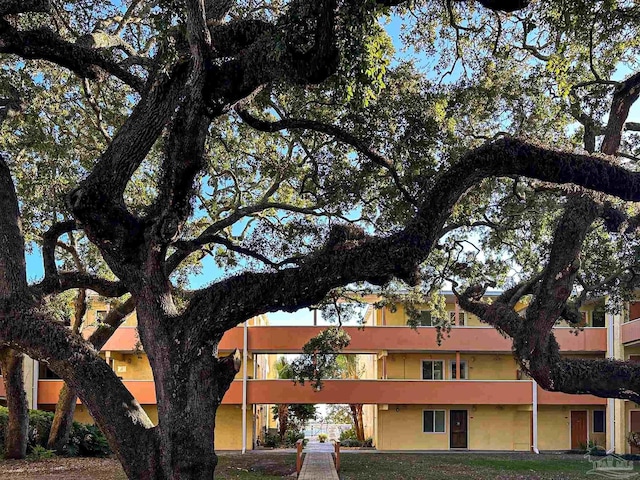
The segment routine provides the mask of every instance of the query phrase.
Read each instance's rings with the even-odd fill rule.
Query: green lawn
[[[371,480],[375,479],[396,480],[428,480],[454,479],[483,480],[561,480],[585,479],[585,473],[591,469],[591,464],[580,455],[557,455],[545,454],[537,456],[526,454],[477,454],[473,453],[439,454],[350,454],[341,454],[341,480]]]
[[[592,465],[580,455],[540,455],[508,453],[484,454],[469,453],[439,454],[349,453],[341,454],[342,468],[340,474],[342,480],[442,480],[446,479],[479,480],[573,480],[598,477],[585,475]],[[30,461],[0,461],[0,480],[126,480],[121,468],[115,458],[102,459],[88,458],[56,458],[36,462]],[[224,453],[220,454],[216,480],[273,480],[292,479],[291,474],[295,472],[295,454],[272,452],[250,452],[245,455],[237,453]]]

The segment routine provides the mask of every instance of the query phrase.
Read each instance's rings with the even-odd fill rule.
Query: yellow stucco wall
[[[76,405],[76,409],[74,413],[74,421],[87,424],[91,424],[95,423],[87,408],[83,405]],[[147,414],[154,425],[157,425],[158,419],[158,413],[156,405],[143,405],[143,408]],[[53,404],[51,407],[52,411],[56,408]]]
[[[124,380],[153,380],[153,374],[147,357],[145,353],[137,354],[124,354],[117,352],[111,352],[110,354],[113,361],[113,368],[117,376],[121,377]]]
[[[593,410],[605,410],[603,406],[577,406],[565,405],[561,406],[543,405],[538,406],[538,446],[539,450],[569,450],[571,447],[571,432],[570,427],[572,410],[577,410],[587,411],[588,423],[588,439],[597,443],[597,445],[607,448],[606,441],[606,433],[593,433]],[[608,415],[605,411],[605,418],[608,423]],[[608,424],[606,428],[610,428]]]
[[[444,433],[423,433],[422,412],[426,409],[446,410],[446,406],[420,406],[416,405],[406,406],[389,405],[388,410],[378,409],[378,436],[377,449],[382,450],[443,450],[448,449],[448,427]],[[400,412],[395,412],[398,407]]]
[[[394,309],[387,307],[384,309],[379,309],[372,312],[370,322],[379,325],[397,326],[406,325],[409,318],[404,307],[404,306],[397,304]],[[464,312],[466,326],[488,326],[482,322],[477,316],[465,311],[459,307],[459,312]],[[587,321],[589,325],[591,321],[591,313],[596,305],[594,303],[581,306],[580,311],[587,312]],[[445,307],[447,312],[455,312],[455,303],[451,302],[447,302]],[[516,306],[516,310],[519,311],[526,309],[526,304],[521,302]],[[558,326],[566,327],[569,325],[565,322],[559,322]],[[423,307],[418,306],[417,309],[429,309],[425,304]]]
[[[221,405],[217,410],[215,434],[215,446],[216,450],[241,450],[242,446],[242,409],[234,405]],[[74,420],[83,423],[92,424],[95,422],[84,405],[78,405],[74,415]],[[252,408],[250,404],[247,409],[247,449],[252,449],[253,429],[252,419],[253,415]],[[158,415],[157,406],[153,405],[142,405],[150,419],[156,425],[158,421]]]
[[[570,410],[565,406],[539,406],[538,411],[538,448],[541,450],[568,450],[570,447]]]
[[[477,406],[475,412],[472,408],[469,412],[469,448],[473,450],[506,450],[529,451],[531,444],[531,413],[527,407],[508,405],[495,406],[491,405]]]
[[[378,429],[376,442],[378,450],[449,450],[449,411],[452,406],[442,405],[389,405],[387,410],[378,407]],[[468,449],[483,450],[517,450],[528,451],[530,447],[530,412],[519,406],[470,406],[455,406],[454,410],[468,410]],[[423,410],[445,410],[445,433],[423,433]]]
[[[222,405],[217,409],[215,435],[215,450],[241,450],[242,446],[242,411],[240,407],[235,405]],[[247,409],[247,449],[252,449],[252,433],[253,429],[252,418],[252,410],[250,405]]]
[[[459,358],[467,363],[467,379],[474,380],[516,380],[518,367],[512,354],[471,354],[462,352]],[[451,361],[455,361],[456,357],[454,353],[423,353],[389,353],[387,357],[387,379],[422,379],[422,360],[444,360],[445,379],[451,379]],[[377,362],[378,372],[382,374],[382,358]]]
[[[375,311],[375,325],[383,325],[383,315],[384,317],[384,323],[389,326],[402,326],[406,325],[409,318],[403,305],[397,305],[394,312],[391,308],[381,309]],[[475,315],[465,312],[466,318],[466,325],[471,326],[476,326],[485,325]],[[455,303],[447,303],[446,308],[447,312],[451,312],[455,311]],[[465,310],[459,309],[460,313]],[[427,309],[426,305],[423,309]]]
[[[86,424],[91,424],[95,423],[87,408],[83,405],[77,405],[74,414],[74,421]],[[55,406],[51,406],[53,407],[53,411],[55,410]]]

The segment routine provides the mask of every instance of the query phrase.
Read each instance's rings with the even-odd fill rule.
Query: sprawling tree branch
[[[605,128],[605,138],[601,150],[606,153],[613,155],[617,151],[620,144],[624,127],[631,107],[640,96],[640,71],[625,80],[618,85],[615,90],[607,124]]]
[[[50,0],[0,0],[0,16],[16,14],[28,12],[47,12],[51,9]]]
[[[273,122],[264,121],[253,116],[243,109],[237,108],[236,111],[243,121],[255,129],[264,132],[275,132],[286,129],[291,130],[301,129],[302,130],[310,130],[327,134],[332,136],[338,140],[350,145],[374,163],[386,169],[391,175],[396,186],[408,203],[415,206],[417,202],[403,184],[392,161],[372,148],[363,141],[340,127],[312,120],[289,118]]]
[[[83,78],[97,79],[101,70],[116,77],[139,92],[144,88],[144,80],[131,73],[117,62],[109,58],[106,51],[68,42],[48,28],[42,28],[34,30],[20,31],[15,28],[6,20],[0,19],[0,53],[14,54],[26,59],[46,60],[67,68]]]
[[[533,298],[523,319],[513,309],[514,304],[505,293],[492,305],[481,303],[478,292],[483,290],[476,287],[468,289],[459,298],[461,306],[512,338],[515,357],[525,371],[547,390],[569,393],[591,393],[599,396],[630,399],[636,401],[640,400],[640,383],[636,379],[640,370],[627,362],[607,360],[565,359],[560,354],[560,348],[552,332],[553,325],[561,316],[576,325],[580,317],[577,309],[587,290],[574,302],[568,302],[580,265],[580,251],[591,223],[599,216],[603,217],[608,229],[615,232],[633,221],[609,205],[598,205],[591,199],[574,197],[570,199],[556,230],[547,265],[541,274],[506,293],[531,291]],[[603,153],[613,155],[617,152],[630,107],[640,95],[640,74],[636,74],[619,84],[615,91],[601,149]],[[583,123],[585,128],[585,149],[594,150],[596,131],[590,118],[577,115],[577,119]]]
[[[54,224],[44,233],[42,247],[45,278],[40,282],[29,287],[35,297],[40,298],[72,289],[79,288],[90,289],[106,297],[119,297],[126,293],[127,289],[122,282],[109,280],[90,274],[81,269],[75,272],[59,272],[55,261],[55,249],[58,244],[59,237],[76,229],[78,224],[74,221],[67,221]]]
[[[426,259],[453,207],[462,195],[485,178],[493,176],[520,175],[556,183],[572,183],[632,201],[640,201],[640,174],[628,171],[603,157],[583,155],[549,149],[517,139],[504,138],[471,151],[456,164],[439,176],[423,199],[415,219],[400,232],[385,238],[363,236],[355,240],[325,248],[309,256],[297,267],[274,273],[246,273],[218,283],[196,294],[184,315],[202,339],[220,337],[224,331],[253,316],[266,312],[279,310],[292,311],[319,302],[332,288],[358,281],[382,284],[394,277],[415,284],[417,266]],[[233,299],[228,292],[234,292]]]

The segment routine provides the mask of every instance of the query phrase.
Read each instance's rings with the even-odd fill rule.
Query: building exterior
[[[218,412],[215,436],[217,450],[238,450],[255,448],[268,428],[274,427],[270,406],[279,403],[364,403],[364,429],[379,450],[444,450],[455,449],[521,451],[556,451],[582,448],[590,442],[611,451],[631,453],[626,437],[630,431],[640,431],[640,405],[628,401],[546,392],[519,370],[511,352],[511,341],[458,307],[453,295],[445,292],[447,314],[455,325],[439,345],[431,313],[426,310],[421,312],[421,327],[407,327],[407,314],[402,307],[377,309],[370,305],[365,314],[365,328],[344,327],[352,339],[344,354],[356,355],[363,369],[359,379],[326,380],[321,391],[286,380],[278,380],[273,364],[279,355],[300,353],[303,345],[325,327],[317,326],[271,326],[263,315],[227,332],[219,347],[221,354],[238,349],[246,353],[247,361],[225,396]],[[559,325],[554,332],[564,354],[592,358],[612,358],[640,361],[640,301],[629,303],[619,315],[604,313],[604,301],[594,301],[583,308],[584,330],[577,332],[567,326]],[[100,352],[154,421],[158,419],[151,368],[137,338],[136,319],[133,313]],[[54,410],[62,384],[49,370],[35,362],[24,368],[31,408]],[[88,336],[109,306],[93,296],[82,335]],[[92,418],[81,404],[77,406],[76,419],[87,422]]]

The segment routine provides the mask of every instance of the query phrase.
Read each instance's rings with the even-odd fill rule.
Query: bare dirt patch
[[[0,480],[127,480],[118,459],[113,458],[74,458],[56,457],[37,461],[21,460],[0,460]],[[286,478],[291,478],[291,474],[295,472],[295,455],[290,454],[264,453],[259,452],[242,455],[234,453],[223,453],[219,455],[219,462],[216,472],[216,479],[225,480],[238,480],[263,479],[268,480]]]
[[[19,460],[6,460],[0,461],[0,479],[25,480],[127,480],[118,460],[111,458],[73,458],[57,457],[50,459],[45,459],[37,461]]]

